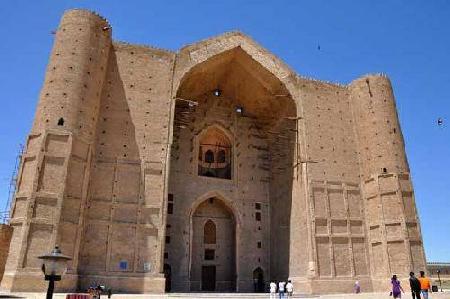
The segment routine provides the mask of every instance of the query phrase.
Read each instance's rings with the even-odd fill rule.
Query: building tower
[[[111,44],[111,34],[109,25],[106,20],[90,12],[82,10],[70,10],[64,14],[57,32],[38,106],[34,123],[27,141],[27,145],[20,171],[10,225],[14,228],[10,247],[15,249],[9,254],[1,287],[13,291],[27,289],[31,291],[44,289],[40,262],[36,257],[51,250],[57,244],[61,247],[62,251],[73,258],[69,267],[67,276],[57,287],[61,289],[75,289],[77,282],[77,266],[82,224],[83,206],[86,197],[90,158],[92,153],[102,85]]]
[[[374,290],[383,289],[387,278],[394,274],[403,275],[413,270],[417,271],[425,269],[425,258],[423,250],[419,222],[416,211],[412,185],[404,145],[403,137],[400,129],[391,82],[387,77],[380,75],[369,75],[356,80],[350,84],[349,88],[351,92],[350,97],[353,109],[358,139],[361,179],[361,183],[365,212],[372,280]]]

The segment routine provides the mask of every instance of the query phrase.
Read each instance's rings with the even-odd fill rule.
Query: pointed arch
[[[254,291],[257,292],[264,292],[265,286],[264,276],[264,272],[262,268],[260,267],[258,267],[253,270],[253,275]]]
[[[190,158],[188,164],[178,162],[177,166],[188,168],[184,170],[192,175],[192,187],[202,186],[204,190],[222,190],[226,192],[239,184],[240,180],[246,179],[246,174],[240,172],[241,160],[246,157],[240,156],[243,143],[251,150],[259,151],[258,158],[260,163],[253,163],[252,167],[262,169],[264,173],[276,169],[276,179],[270,175],[258,177],[248,176],[249,180],[260,180],[264,184],[272,179],[287,182],[287,189],[291,188],[294,168],[288,167],[297,163],[298,153],[304,146],[301,136],[304,123],[297,120],[302,117],[298,88],[299,78],[286,65],[242,33],[230,33],[183,48],[177,55],[172,84],[172,96],[178,100],[173,102],[172,119],[174,138],[180,143],[173,147],[176,152]],[[229,161],[233,164],[232,179],[227,182],[196,176],[200,162],[205,162],[206,150],[200,147],[202,137],[214,126],[227,135],[233,146]],[[212,191],[195,200],[189,212],[191,221],[189,252],[190,251],[189,273],[199,273],[197,270],[191,272],[191,267],[196,267],[199,256],[204,256],[192,242],[195,235],[195,241],[203,244],[202,234],[208,213],[192,217],[197,207],[210,197],[218,198],[231,210],[236,223],[235,258],[240,259],[240,219],[239,210],[232,205],[240,202],[235,198],[233,204],[218,192]],[[278,237],[274,242],[284,249],[281,254],[270,259],[270,272],[282,277],[287,277],[289,250],[289,238]],[[283,197],[273,190],[275,184],[270,184],[270,200],[281,200],[288,208],[277,211],[271,208],[269,216],[272,223],[278,223],[281,218],[289,228],[292,194]],[[245,269],[236,262],[236,281],[252,275],[252,269]],[[278,232],[277,236],[284,236],[291,233],[272,224],[269,229]],[[223,153],[216,151],[213,164],[223,163]],[[249,145],[241,140],[255,138],[260,140]],[[265,161],[274,153],[275,159],[271,160],[269,167]],[[173,187],[183,178],[176,176]],[[193,221],[199,233],[193,234]],[[186,142],[182,150],[178,148],[182,141]],[[216,250],[215,246],[208,246],[208,250]],[[205,172],[209,176],[214,176],[213,172]],[[218,233],[222,226],[217,222]],[[187,119],[186,115],[194,116]],[[176,162],[179,156],[174,156]]]
[[[192,70],[192,68],[218,55],[231,50],[240,49],[280,80],[286,87],[293,99],[297,99],[299,96],[296,86],[296,82],[298,79],[298,75],[289,66],[276,56],[271,53],[246,34],[237,31],[233,31],[209,38],[199,42],[188,45],[180,49],[178,61],[182,59],[183,63],[178,63],[175,72],[175,78],[173,86],[174,90],[173,94],[176,94],[182,84],[182,81],[186,78],[186,74]]]
[[[190,209],[187,211],[188,213],[187,217],[191,219],[194,213],[197,209],[200,204],[207,200],[211,198],[215,198],[221,201],[230,211],[236,223],[237,229],[238,231],[240,227],[242,222],[241,217],[237,203],[227,198],[221,191],[217,190],[214,190],[207,192],[200,196],[195,200],[193,202]]]
[[[203,239],[204,244],[216,244],[216,226],[214,222],[210,219],[208,219],[205,224],[204,227],[204,241]]]
[[[199,281],[200,285],[196,286],[201,290],[216,290],[215,287],[209,288],[204,288],[205,284],[208,284],[208,278],[202,274],[205,267],[212,267],[216,264],[231,263],[224,270],[217,274],[221,282],[217,284],[212,283],[221,290],[235,291],[237,284],[236,268],[238,267],[238,241],[239,227],[236,219],[240,219],[235,215],[235,209],[226,202],[217,197],[209,197],[206,195],[198,199],[191,207],[190,220],[189,272],[191,282]],[[209,269],[215,273],[215,270]]]
[[[233,146],[231,138],[229,136],[230,134],[225,133],[225,130],[218,125],[212,125],[203,129],[198,136],[197,148],[199,153],[198,168],[198,175],[201,176],[212,177],[224,179],[231,179],[232,175],[232,152]]]

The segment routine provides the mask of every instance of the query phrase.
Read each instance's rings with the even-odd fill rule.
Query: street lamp
[[[220,97],[222,93],[222,91],[218,88],[217,88],[213,91],[213,95],[217,97]]]
[[[442,285],[440,277],[440,270],[439,269],[435,272],[437,272],[439,282],[441,291],[442,293]]]
[[[45,280],[49,280],[49,284],[46,299],[52,299],[53,294],[54,290],[54,282],[61,280],[61,276],[66,273],[67,267],[67,263],[71,258],[62,254],[58,246],[54,246],[56,247],[50,253],[37,258],[44,260],[43,261],[42,269],[45,275]]]

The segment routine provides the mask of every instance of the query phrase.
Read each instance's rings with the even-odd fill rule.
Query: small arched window
[[[204,228],[204,244],[216,244],[216,226],[212,220],[209,220],[205,223]]]
[[[207,150],[205,154],[205,159],[203,160],[207,163],[213,163],[214,161],[214,154],[212,150]]]
[[[225,163],[226,161],[226,157],[225,150],[221,150],[218,152],[217,161],[220,163]]]
[[[198,153],[198,175],[207,177],[211,177],[225,179],[231,179],[232,165],[231,166],[232,145],[229,137],[221,129],[214,127],[210,127],[205,132],[201,133],[198,146],[199,146]]]
[[[203,161],[203,155],[202,146],[201,148],[200,146],[199,151],[198,157],[199,161]]]

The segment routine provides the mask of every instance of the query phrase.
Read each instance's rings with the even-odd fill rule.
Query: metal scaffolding
[[[4,208],[0,213],[0,223],[4,224],[8,224],[11,216],[11,209],[13,202],[16,190],[18,177],[19,168],[21,164],[22,160],[23,153],[24,147],[21,143],[19,146],[19,152],[15,160],[14,168],[9,181],[8,192],[8,197]]]

